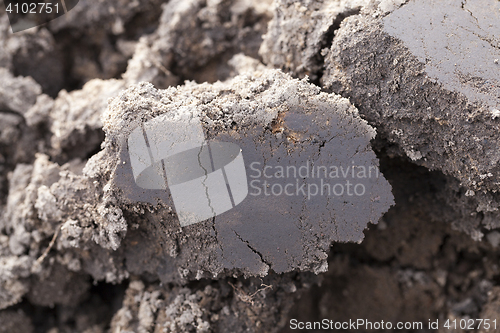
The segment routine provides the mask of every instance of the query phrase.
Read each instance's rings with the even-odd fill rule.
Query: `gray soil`
[[[81,1],[69,13],[42,26],[12,34],[4,6],[0,4],[0,332],[98,333],[109,332],[320,332],[314,329],[294,330],[290,322],[369,320],[373,322],[423,322],[422,332],[468,332],[472,330],[443,328],[446,320],[497,319],[497,329],[478,328],[477,332],[500,332],[500,193],[500,2],[481,0],[458,1],[402,0],[265,1],[215,0]],[[249,164],[298,168],[305,165],[370,166],[380,171],[379,177],[361,180],[368,195],[337,198],[324,196],[249,196],[229,212],[183,227],[173,192],[164,184],[175,185],[171,178],[158,173],[163,185],[157,189],[144,189],[134,177],[134,147],[128,139],[139,129],[144,135],[144,150],[153,164],[158,144],[182,132],[186,113],[199,120],[206,140],[215,151],[219,142],[242,149],[248,179],[268,181]],[[170,119],[174,125],[154,137],[148,130],[157,119]],[[301,178],[295,186],[321,186],[318,179]],[[275,176],[274,184],[284,187],[289,180]],[[437,329],[429,329],[428,320],[440,322]],[[198,164],[207,174],[199,151]],[[208,205],[215,211],[206,186]]]

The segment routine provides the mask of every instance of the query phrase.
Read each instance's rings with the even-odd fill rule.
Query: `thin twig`
[[[65,12],[66,15],[68,11],[65,3],[65,0],[61,0],[64,12]]]
[[[253,299],[256,294],[267,289],[272,289],[272,285],[266,285],[263,283],[260,285],[265,287],[264,288],[260,288],[256,291],[253,293],[249,295],[244,291],[240,288],[235,286],[230,282],[228,280],[228,284],[231,285],[239,299],[244,302],[249,304],[254,305],[254,301]]]
[[[48,246],[40,257],[36,260],[36,264],[40,265],[48,254],[54,245],[60,231],[61,227],[59,226],[58,226]]]
[[[272,285],[266,285],[262,283],[261,286],[264,286],[264,288],[260,288],[252,294],[248,295],[253,298],[256,294],[260,292],[268,289],[272,289]]]

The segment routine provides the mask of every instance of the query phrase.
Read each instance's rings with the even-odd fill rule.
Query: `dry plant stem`
[[[68,12],[67,7],[65,3],[65,0],[61,0],[61,1],[65,14]]]
[[[235,286],[230,282],[228,280],[228,283],[234,290],[239,299],[244,302],[249,304],[254,305],[254,301],[253,299],[257,293],[268,289],[272,289],[272,285],[267,285],[263,283],[260,285],[265,287],[259,289],[253,293],[249,295],[243,290],[240,288]]]
[[[61,227],[62,226],[58,226],[56,229],[54,234],[48,246],[40,257],[36,260],[36,264],[39,265],[41,264],[50,251],[54,245],[60,231]]]

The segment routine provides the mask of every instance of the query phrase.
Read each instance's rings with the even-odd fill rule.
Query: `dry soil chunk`
[[[286,272],[296,269],[320,272],[326,269],[326,254],[332,242],[361,242],[367,222],[375,223],[393,202],[390,186],[378,171],[378,161],[369,144],[376,132],[358,116],[357,111],[345,98],[320,92],[318,88],[304,81],[295,80],[277,70],[268,70],[249,76],[239,76],[225,83],[190,85],[158,91],[151,84],[143,84],[128,89],[112,101],[103,119],[106,135],[105,150],[93,163],[105,164],[111,171],[110,192],[119,200],[118,205],[134,214],[166,242],[165,248],[171,248],[167,266],[176,266],[181,277],[215,276],[226,270],[236,270],[251,275],[266,275],[270,268],[277,272]],[[169,184],[166,188],[162,172],[142,178],[137,172],[138,165],[146,166],[151,162],[160,167],[163,160]],[[176,160],[184,171],[172,178],[169,145],[182,152],[179,147],[183,146],[186,159]],[[179,188],[188,187],[202,177],[207,193],[185,192],[192,200],[179,200]],[[185,218],[186,208],[194,205],[202,209],[213,209],[203,219]],[[205,141],[210,143],[211,154],[231,155],[234,163],[213,158],[211,169],[204,145]],[[216,175],[225,171],[229,189],[211,184],[217,181]],[[191,164],[187,163],[193,142],[201,143]],[[192,168],[206,171],[200,178]],[[144,141],[142,127],[148,138],[148,144]],[[232,155],[231,151],[235,146],[240,148]],[[188,209],[187,213],[199,214]]]
[[[397,143],[410,159],[431,169],[438,169],[457,178],[465,185],[473,190],[498,190],[500,181],[499,165],[500,155],[498,148],[500,137],[498,129],[500,85],[500,66],[494,62],[500,57],[499,43],[500,27],[497,23],[500,18],[500,3],[493,2],[485,4],[474,1],[465,2],[450,0],[438,4],[430,1],[411,1],[389,14],[385,18],[375,19],[370,15],[361,15],[347,18],[337,32],[330,51],[325,60],[324,84],[331,90],[350,98],[367,120],[376,126],[389,140]]]
[[[387,16],[380,16],[381,12],[365,12],[345,19],[336,33],[330,51],[326,54],[323,84],[329,90],[349,98],[366,120],[377,128],[381,138],[396,143],[390,153],[404,154],[415,163],[422,165],[432,170],[438,170],[457,179],[444,189],[450,193],[445,200],[462,215],[453,225],[469,233],[477,240],[482,237],[481,224],[489,229],[498,227],[500,168],[500,134],[498,130],[499,114],[500,68],[495,60],[500,57],[498,45],[500,10],[500,2],[480,3],[476,1],[465,2],[450,0],[438,4],[428,1],[410,1],[397,9],[391,7]]]
[[[273,18],[270,22],[259,52],[266,64],[279,68],[287,72],[291,72],[300,77],[307,75],[315,81],[322,70],[323,62],[321,54],[322,49],[328,46],[332,39],[334,30],[338,28],[341,21],[347,16],[358,13],[360,9],[366,2],[362,0],[346,1],[300,1],[276,0],[273,7]]]
[[[51,141],[54,154],[66,154],[64,160],[73,157],[77,157],[84,158],[90,152],[98,148],[102,140],[101,124],[100,117],[107,105],[108,99],[117,95],[120,90],[124,88],[125,84],[122,80],[106,80],[94,79],[85,84],[83,88],[69,93],[64,90],[60,92],[57,98],[50,113],[51,123],[51,130],[53,134]]]
[[[31,106],[35,104],[37,96],[41,94],[41,88],[31,77],[14,77],[6,68],[0,68],[0,111],[9,111],[21,114],[25,114]]]
[[[122,332],[244,332],[248,331],[265,333],[276,332],[285,325],[285,317],[294,301],[303,289],[317,277],[304,277],[298,277],[292,274],[273,275],[263,279],[255,278],[233,282],[222,280],[214,281],[192,288],[153,284],[149,285],[137,280],[131,281],[125,295],[121,309],[116,312],[111,323],[111,330],[121,328]]]
[[[235,53],[242,52],[249,56],[258,57],[258,50],[262,41],[262,35],[265,31],[271,15],[269,9],[269,1],[249,1],[233,0],[229,1],[175,0],[163,5],[163,11],[157,31],[153,34],[141,39],[124,77],[129,82],[138,82],[145,79],[160,87],[166,87],[174,83],[179,79],[194,79],[198,82],[212,82],[225,79],[229,76],[230,72],[227,62]]]

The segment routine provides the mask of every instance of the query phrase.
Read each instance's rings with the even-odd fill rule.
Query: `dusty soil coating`
[[[417,321],[440,320],[439,332],[450,332],[441,325],[448,319],[500,319],[499,300],[499,163],[500,1],[413,1],[249,1],[81,1],[66,15],[34,29],[12,34],[2,4],[0,8],[0,332],[289,332],[291,319],[305,321],[364,319],[372,321]],[[323,196],[250,196],[231,210],[202,222],[181,228],[170,190],[146,190],[137,186],[131,168],[127,141],[132,130],[162,115],[175,113],[199,117],[206,140],[233,143],[242,149],[247,179],[287,186],[287,178],[264,178],[263,166],[304,166],[311,159],[318,165],[363,165],[380,167],[380,178],[364,180],[368,195],[337,200]],[[306,186],[320,180],[301,177]]]

